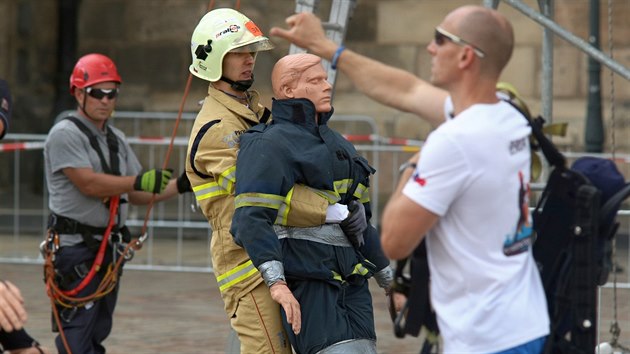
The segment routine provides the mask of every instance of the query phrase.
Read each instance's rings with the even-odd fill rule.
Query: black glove
[[[177,178],[177,189],[180,194],[182,194],[188,192],[192,192],[192,189],[191,184],[189,180],[185,171],[178,177]]]
[[[162,192],[166,187],[170,179],[172,174],[172,170],[168,169],[152,169],[137,176],[134,185],[134,189],[141,191],[158,194]]]
[[[356,249],[364,245],[363,233],[367,228],[367,221],[363,204],[357,200],[353,200],[347,205],[349,212],[349,216],[340,223],[342,229],[351,243]]]

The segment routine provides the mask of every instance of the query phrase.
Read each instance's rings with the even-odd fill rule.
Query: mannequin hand
[[[300,333],[301,327],[301,314],[300,305],[296,298],[295,298],[285,282],[280,281],[275,283],[270,287],[270,291],[272,299],[281,305],[286,315],[287,321],[292,327],[293,331],[296,335]]]
[[[350,214],[347,218],[340,223],[342,229],[355,248],[361,247],[364,243],[363,233],[367,228],[367,221],[363,204],[356,200],[352,200],[348,205],[348,209]]]

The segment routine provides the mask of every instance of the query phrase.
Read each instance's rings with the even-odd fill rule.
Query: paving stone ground
[[[225,315],[214,275],[210,273],[153,271],[126,269],[122,278],[122,286],[115,315],[113,331],[105,343],[109,354],[135,353],[139,354],[158,353],[228,353],[229,325]],[[50,330],[50,304],[44,289],[42,270],[41,265],[0,263],[0,276],[13,282],[19,287],[24,295],[29,316],[27,330],[44,345],[53,348],[54,337]],[[422,339],[410,337],[402,340],[394,337],[382,290],[375,286],[373,290],[379,354],[418,353]]]
[[[214,275],[210,273],[190,272],[172,272],[126,269],[122,279],[122,287],[116,312],[113,332],[105,342],[108,352],[113,354],[134,353],[228,353],[229,326],[224,314]],[[53,335],[50,331],[50,318],[49,301],[44,291],[41,265],[0,263],[0,277],[11,280],[19,286],[24,295],[29,316],[27,330],[46,346],[53,347]],[[373,285],[372,290],[374,302],[379,354],[418,353],[422,341],[418,338],[408,337],[400,340],[393,335],[391,323],[381,290]],[[618,319],[622,331],[621,343],[630,344],[630,290],[618,289]],[[610,339],[608,331],[613,314],[612,289],[603,289],[601,299],[601,342]]]

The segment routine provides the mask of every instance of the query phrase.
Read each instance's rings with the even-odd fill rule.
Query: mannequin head
[[[332,86],[327,80],[327,74],[321,64],[321,58],[315,55],[306,53],[292,54],[282,57],[275,65],[272,72],[272,84],[274,95],[276,99],[293,99],[302,98],[310,100],[314,105],[318,113],[328,112],[332,109],[331,102]]]

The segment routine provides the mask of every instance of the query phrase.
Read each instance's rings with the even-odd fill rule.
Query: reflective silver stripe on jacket
[[[306,240],[335,246],[348,247],[353,247],[341,228],[339,224],[324,224],[324,225],[312,227],[295,227],[279,225],[274,225],[274,229],[279,239],[288,238]]]

